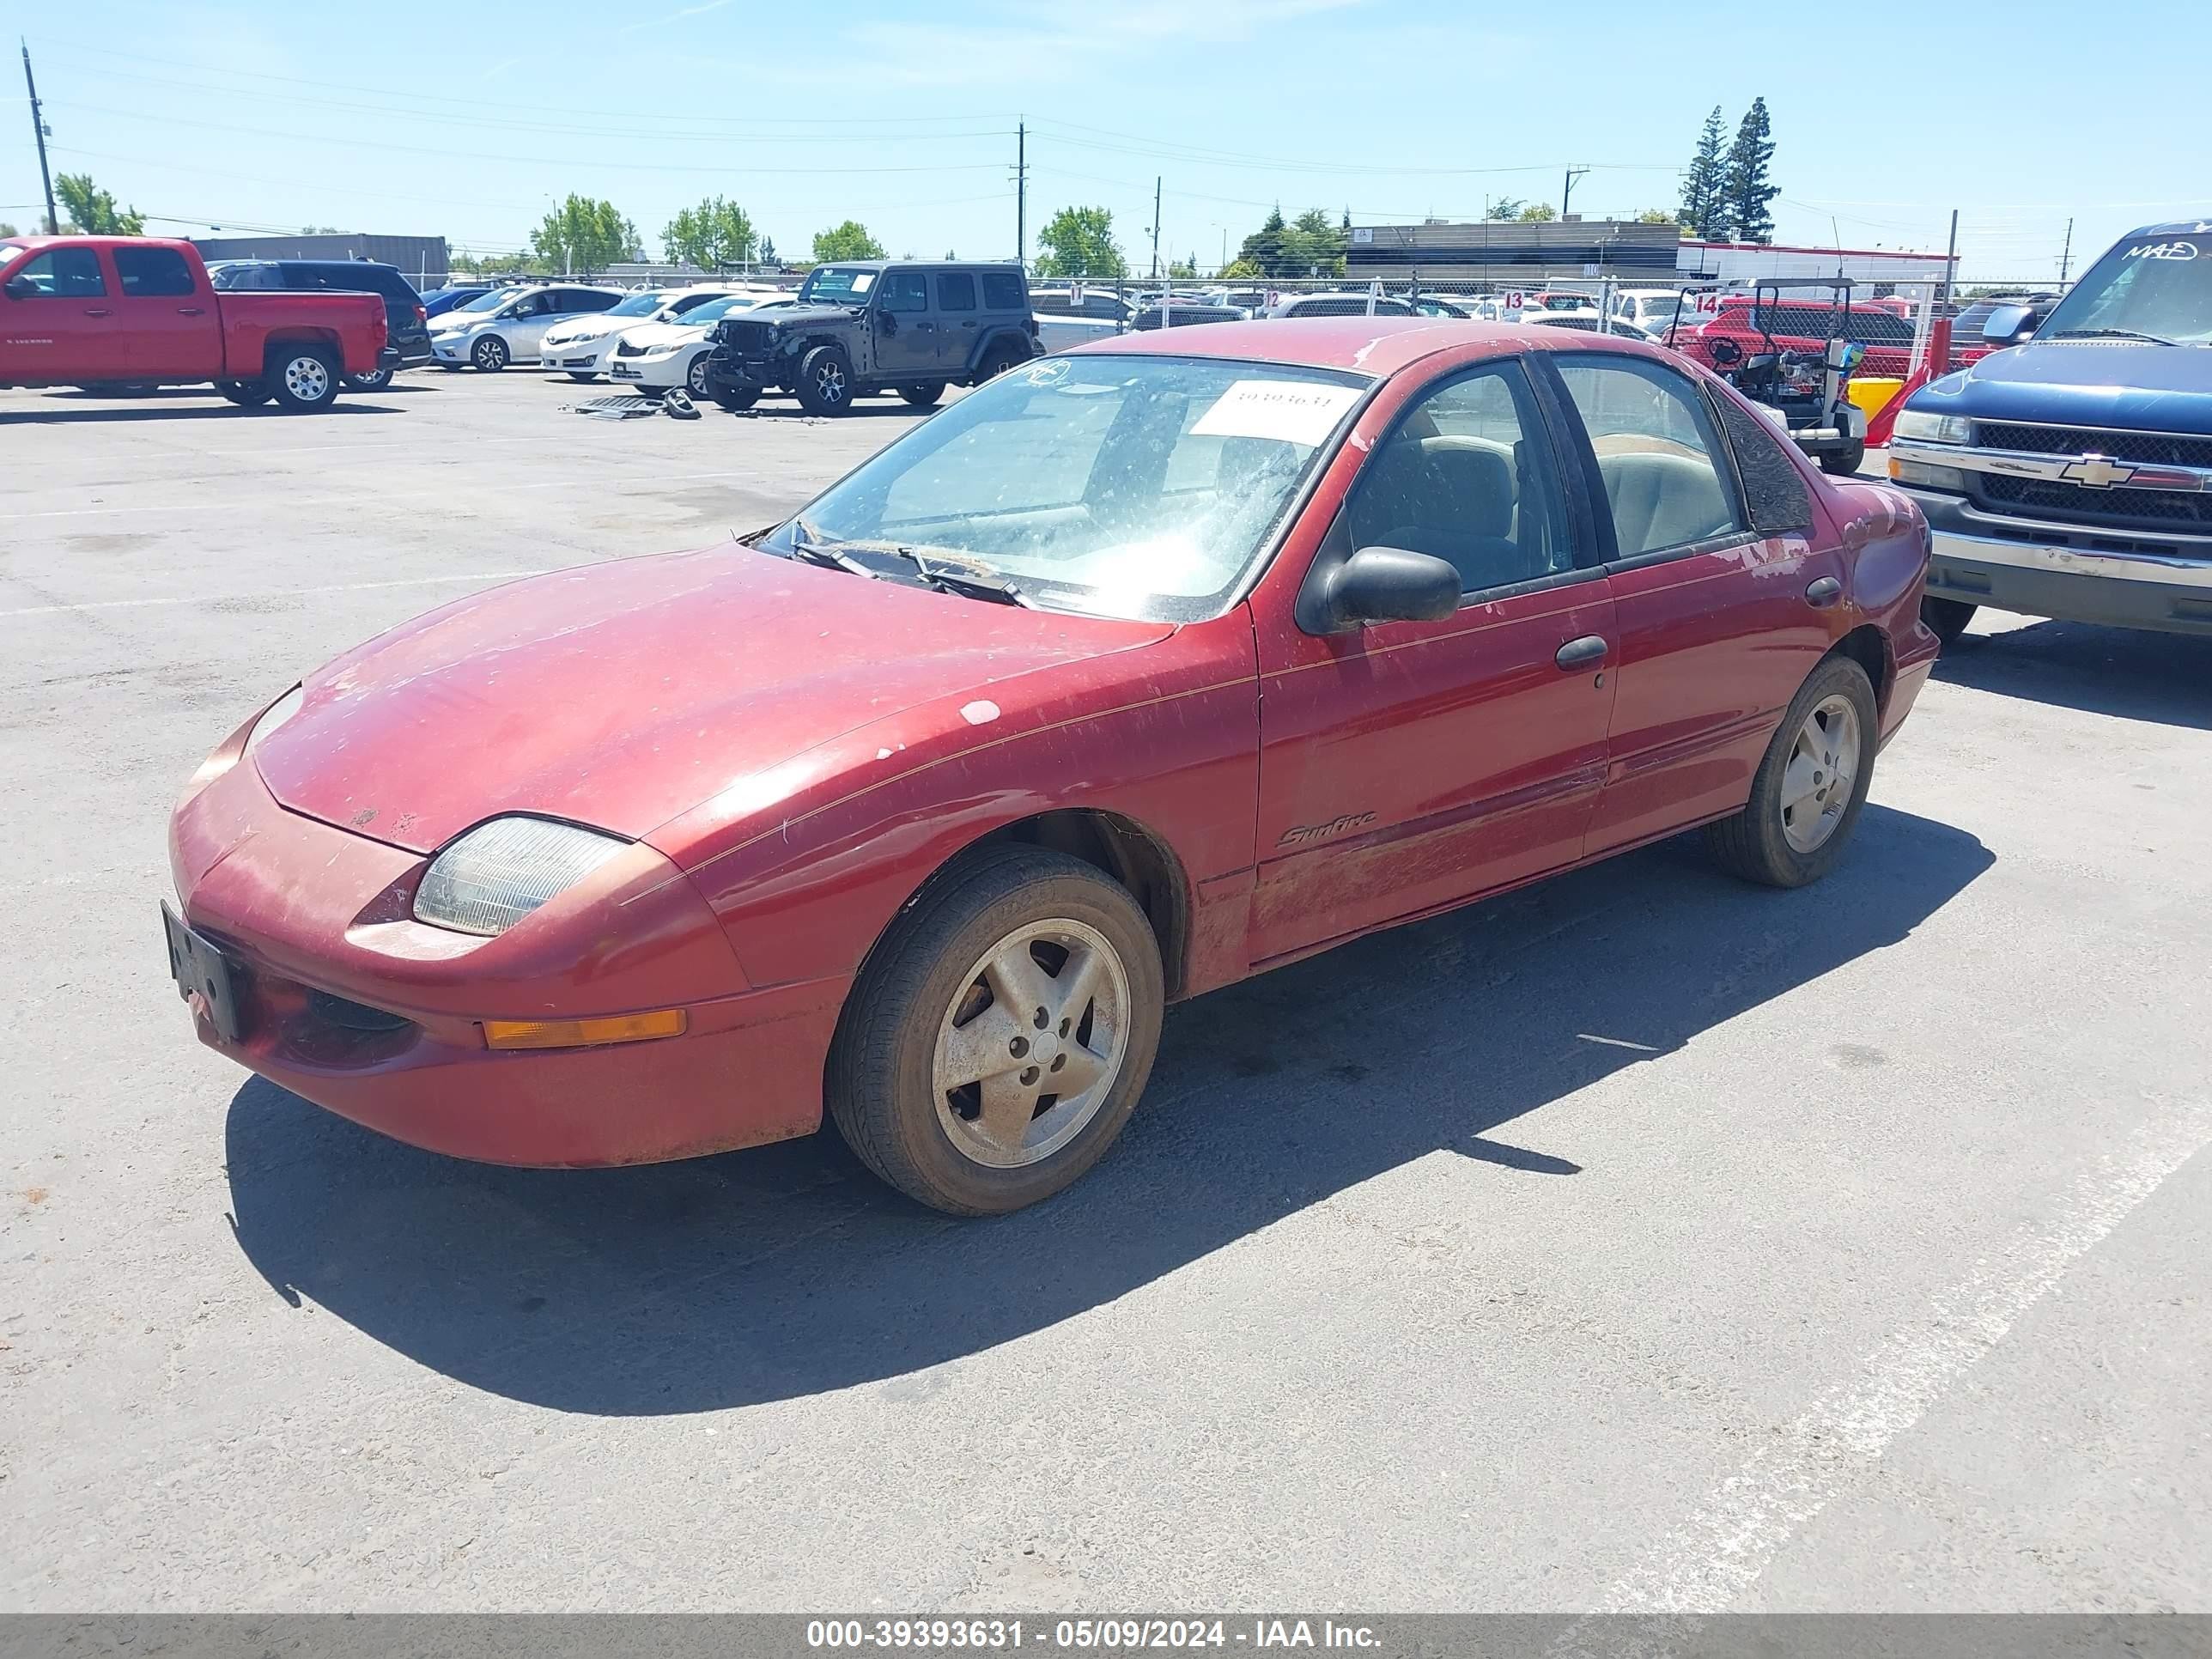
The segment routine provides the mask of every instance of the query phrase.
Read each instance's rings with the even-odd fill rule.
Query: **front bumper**
[[[606,371],[611,380],[655,388],[667,389],[684,386],[696,352],[679,350],[662,357],[635,357],[609,356]]]
[[[2176,633],[2212,634],[2212,541],[2150,536],[2130,528],[2102,532],[2096,526],[2005,517],[1984,512],[1961,496],[1901,486],[1922,507],[1933,532],[1933,550],[1925,586],[1929,595],[2039,617]]]
[[[473,335],[434,337],[432,342],[432,360],[443,362],[466,363],[469,360],[469,351],[477,337]]]
[[[546,342],[541,347],[538,367],[547,374],[604,374],[615,343],[611,336],[592,340],[576,342]]]
[[[461,935],[412,921],[412,894],[427,858],[287,811],[270,796],[243,748],[243,728],[210,762],[233,763],[179,805],[169,829],[172,871],[184,918],[234,964],[239,1036],[227,1038],[197,1000],[192,1012],[199,1040],[299,1096],[392,1138],[441,1153],[508,1165],[581,1167],[664,1161],[811,1133],[820,1121],[822,1071],[845,983],[818,981],[761,990],[748,987],[720,925],[690,881],[641,844],[559,902],[564,917],[540,916],[495,939]],[[501,1053],[485,1046],[483,1019],[586,1018],[674,1006],[685,1008],[689,1028],[681,1036],[588,1048]]]

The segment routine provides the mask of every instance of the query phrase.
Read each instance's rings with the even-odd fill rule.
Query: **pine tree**
[[[1716,105],[1706,120],[1689,167],[1683,178],[1680,222],[1692,237],[1706,240],[1727,240],[1729,225],[1722,198],[1723,150],[1724,127],[1721,107]]]
[[[1768,170],[1775,149],[1771,138],[1768,111],[1763,98],[1756,98],[1741,121],[1723,170],[1722,197],[1736,240],[1763,244],[1772,242],[1775,227],[1768,204],[1780,193],[1769,181]]]

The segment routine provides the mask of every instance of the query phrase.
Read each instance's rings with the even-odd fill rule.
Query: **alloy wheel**
[[[950,1141],[967,1159],[992,1168],[1017,1168],[1044,1159],[1073,1139],[1105,1104],[1122,1069],[1131,1033],[1128,970],[1105,935],[1084,922],[1061,917],[1025,924],[1002,938],[975,963],[940,1024],[933,1065],[936,1114]]]
[[[1813,854],[1828,841],[1850,806],[1861,757],[1862,738],[1858,714],[1848,698],[1833,695],[1817,703],[1800,727],[1785,767],[1779,792],[1784,832],[1790,848],[1801,854]]]

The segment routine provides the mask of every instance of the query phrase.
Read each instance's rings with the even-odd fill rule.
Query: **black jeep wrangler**
[[[790,392],[810,415],[842,415],[857,395],[894,392],[917,407],[935,404],[949,382],[975,386],[1041,353],[1024,273],[1014,264],[865,260],[825,264],[809,274],[792,305],[778,304],[719,322],[705,377],[708,394],[726,410],[747,409],[769,389]]]

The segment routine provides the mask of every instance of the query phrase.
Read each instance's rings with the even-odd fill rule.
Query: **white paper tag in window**
[[[1247,380],[1234,382],[1191,428],[1191,434],[1283,441],[1310,447],[1322,443],[1362,393],[1358,387],[1291,380]]]

